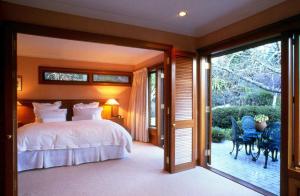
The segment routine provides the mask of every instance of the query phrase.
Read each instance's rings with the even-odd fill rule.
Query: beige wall
[[[47,59],[43,58],[27,57],[19,56],[17,60],[17,74],[22,76],[22,91],[18,91],[18,98],[25,99],[86,99],[109,98],[117,98],[120,104],[119,113],[126,118],[131,87],[117,86],[101,86],[79,85],[54,85],[38,84],[38,65],[60,67],[79,68],[96,69],[105,70],[132,71],[133,66],[127,65],[112,65],[97,63],[75,61],[61,60]]]
[[[204,36],[197,39],[196,45],[198,48],[212,44],[232,37],[237,35],[242,34],[266,25],[274,23],[287,18],[295,15],[300,14],[300,0],[286,0],[286,1],[264,11],[240,21],[233,24],[225,27],[219,30],[208,34]]]
[[[155,42],[173,45],[177,48],[184,50],[195,51],[195,38],[178,34],[161,31],[130,25],[89,18],[67,14],[50,11],[7,3],[5,2],[0,2],[0,19],[5,20],[9,20],[29,23],[54,27],[97,33],[143,40],[153,42]]]
[[[138,70],[145,67],[149,67],[159,63],[163,63],[164,61],[164,53],[161,54],[146,60],[142,62],[137,65],[135,65],[135,70]]]

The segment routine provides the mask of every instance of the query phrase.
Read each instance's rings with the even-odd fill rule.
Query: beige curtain
[[[133,73],[133,79],[131,93],[129,103],[127,118],[127,125],[129,128],[131,132],[133,139],[138,141],[147,142],[149,141],[148,134],[148,76],[147,69],[145,68],[140,70]]]

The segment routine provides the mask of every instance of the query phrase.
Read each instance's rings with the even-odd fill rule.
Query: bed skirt
[[[22,152],[18,152],[18,172],[22,171],[35,169],[42,168],[47,168],[61,166],[65,166],[78,165],[83,163],[96,162],[103,161],[111,159],[117,159],[126,157],[128,154],[126,148],[123,146],[98,146],[100,147],[80,148],[76,149],[48,150],[28,151]]]

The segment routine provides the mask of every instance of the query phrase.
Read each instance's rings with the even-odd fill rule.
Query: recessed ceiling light
[[[181,11],[177,14],[181,17],[183,17],[187,15],[187,12],[185,11]]]

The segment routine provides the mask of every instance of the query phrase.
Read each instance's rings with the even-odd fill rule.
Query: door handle
[[[6,136],[7,140],[11,140],[12,139],[12,135],[11,134],[7,134]]]
[[[176,125],[176,124],[174,123],[172,124],[175,129]]]

